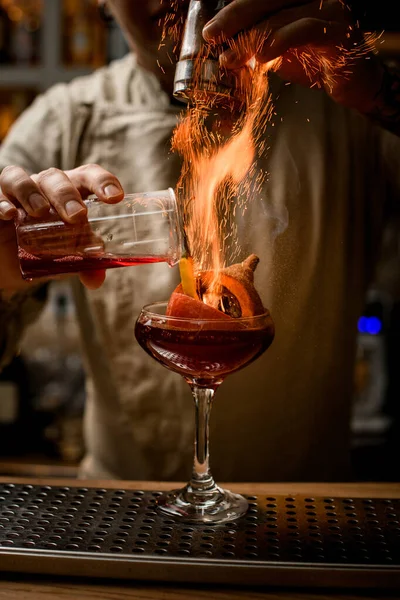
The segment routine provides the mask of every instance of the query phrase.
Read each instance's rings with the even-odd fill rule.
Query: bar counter
[[[209,598],[211,600],[262,600],[365,600],[391,598],[400,598],[400,590],[387,590],[305,589],[259,588],[226,586],[162,583],[146,583],[134,581],[123,581],[103,579],[83,579],[10,573],[0,575],[0,600],[10,599],[17,600],[42,600],[46,597],[50,600],[79,600],[83,599],[120,600],[128,599],[135,600],[197,600]],[[400,483],[347,483],[339,484],[287,483],[272,484],[254,483],[232,484],[222,484],[233,491],[251,495],[303,495],[324,497],[355,498],[400,498]],[[57,479],[6,478],[0,477],[0,483],[80,487],[93,487],[110,489],[141,490],[169,490],[182,484],[167,482],[112,481]]]

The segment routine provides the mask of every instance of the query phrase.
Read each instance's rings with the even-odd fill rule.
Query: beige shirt
[[[262,257],[255,280],[265,305],[270,309],[276,324],[276,338],[270,349],[252,365],[228,378],[218,390],[211,420],[211,466],[217,480],[343,480],[349,476],[349,428],[357,322],[376,259],[385,201],[398,197],[400,140],[372,126],[365,119],[332,103],[322,92],[273,82],[277,116],[267,131],[269,152],[260,165],[270,174],[262,196],[249,203],[245,217],[237,217],[242,259],[251,251]],[[143,304],[168,298],[178,279],[178,271],[163,264],[110,270],[102,289],[88,293],[74,278],[73,285],[82,335],[82,344],[87,372],[87,401],[85,417],[86,454],[81,471],[84,476],[132,479],[186,479],[190,476],[194,413],[188,384],[147,356],[134,339],[134,324]],[[170,138],[179,114],[153,77],[137,66],[132,55],[93,74],[67,85],[58,85],[36,101],[17,122],[0,151],[0,168],[15,163],[34,173],[53,166],[68,170],[85,163],[97,163],[117,174],[127,192],[163,189],[176,183],[180,170],[179,159],[170,153]],[[17,343],[10,316],[2,334],[9,346]],[[20,318],[20,311],[15,307],[14,322]]]

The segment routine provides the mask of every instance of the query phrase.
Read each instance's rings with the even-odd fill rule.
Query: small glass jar
[[[38,219],[30,216],[19,208],[16,224],[19,263],[23,279],[51,276],[60,274],[161,262],[165,262],[172,266],[180,260],[183,252],[184,237],[181,220],[174,191],[170,188],[162,191],[128,194],[117,204],[102,203],[97,197],[91,197],[85,201],[88,211],[86,220],[74,225],[64,223],[53,208],[45,219]]]

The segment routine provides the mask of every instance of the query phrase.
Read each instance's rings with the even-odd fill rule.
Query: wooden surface
[[[301,494],[322,496],[359,497],[383,497],[400,498],[400,483],[277,483],[221,483],[221,485],[237,493],[259,494],[271,495],[276,494]],[[183,482],[158,482],[99,480],[89,480],[61,478],[46,478],[42,477],[34,478],[8,477],[0,477],[0,483],[26,483],[44,485],[55,485],[85,487],[98,487],[114,489],[158,490],[163,491],[182,486]]]
[[[22,580],[6,581],[0,579],[0,600],[164,600],[379,600],[399,600],[400,592],[395,592],[390,595],[380,592],[356,595],[344,592],[342,594],[326,592],[284,590],[278,591],[267,590],[251,591],[247,589],[242,590],[201,586],[191,587],[166,585],[158,586],[129,583],[123,584],[107,583],[35,580],[31,579],[26,581]]]
[[[19,460],[17,459],[4,460],[0,461],[0,479],[20,477],[21,478],[31,477],[40,478],[63,478],[67,477],[72,479],[78,476],[78,465],[66,464],[62,464],[58,461],[56,462],[38,463],[34,458],[28,462],[25,458]]]
[[[187,600],[345,600],[400,599],[400,592],[364,591],[358,593],[345,591],[275,590],[230,589],[225,587],[162,585],[155,585],[131,582],[124,582],[60,579],[40,577],[13,576],[0,576],[0,600],[95,600]],[[383,497],[400,498],[400,484],[258,484],[246,483],[244,484],[225,484],[230,489],[242,493],[273,495],[278,494],[303,494],[321,496],[362,497]],[[29,483],[33,484],[114,488],[115,489],[140,489],[167,490],[180,484],[149,482],[101,481],[91,481],[56,479],[35,479],[7,478],[1,477],[0,482]]]

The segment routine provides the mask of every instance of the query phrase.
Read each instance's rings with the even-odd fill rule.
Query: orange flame
[[[172,149],[183,157],[183,164],[178,190],[183,209],[186,236],[196,272],[207,270],[215,273],[207,295],[218,295],[220,270],[226,266],[228,256],[227,241],[239,251],[234,222],[237,208],[244,210],[255,186],[259,191],[268,173],[256,171],[257,159],[266,152],[265,130],[272,117],[274,109],[269,88],[268,71],[280,69],[282,57],[263,65],[250,58],[255,54],[254,49],[261,48],[265,42],[265,36],[253,30],[245,35],[240,33],[235,40],[227,40],[226,44],[233,50],[240,49],[240,55],[249,57],[248,70],[251,76],[245,79],[244,102],[239,117],[232,114],[232,106],[221,109],[212,97],[200,93],[188,109],[173,134]],[[354,59],[372,50],[374,39],[367,36],[361,44],[351,50],[339,48],[334,59],[308,47],[288,51],[284,58],[290,61],[290,56],[300,62],[306,75],[313,81],[316,74],[320,75],[320,85],[330,86],[334,84],[336,72],[343,77]],[[182,31],[183,20],[167,19],[163,34],[170,36],[175,42],[177,51]],[[201,59],[205,60],[217,49],[210,45]],[[181,0],[171,0],[172,11]],[[253,61],[253,69],[249,66]]]
[[[214,276],[209,290],[217,293],[220,270],[226,266],[228,242],[238,250],[234,220],[237,208],[245,208],[237,203],[239,197],[246,200],[249,193],[251,181],[257,180],[257,186],[261,184],[266,175],[256,173],[256,161],[263,151],[262,133],[271,117],[273,108],[268,88],[268,79],[264,73],[273,65],[257,65],[253,70],[248,67],[250,75],[245,93],[242,114],[234,116],[231,111],[231,107],[205,106],[205,95],[200,95],[188,110],[173,134],[172,149],[183,156],[183,166],[178,188],[183,207],[186,235],[196,271],[205,270],[214,272]]]

